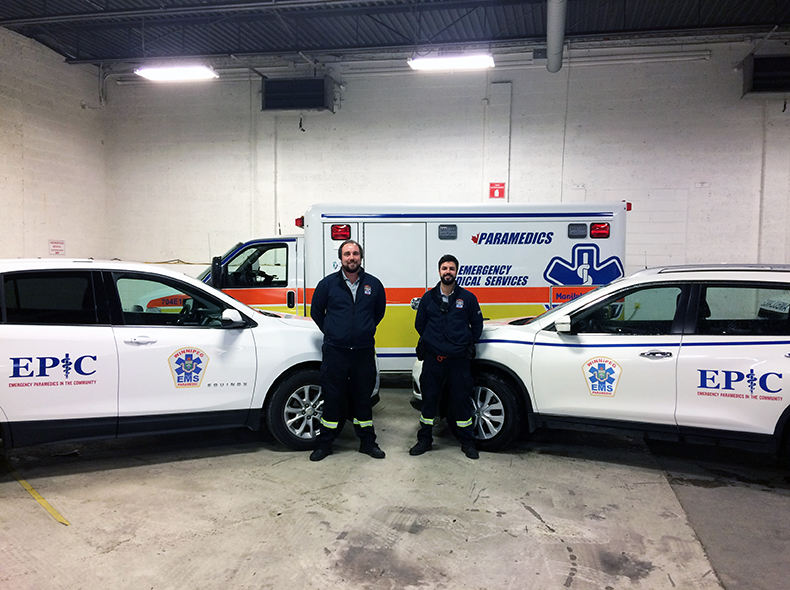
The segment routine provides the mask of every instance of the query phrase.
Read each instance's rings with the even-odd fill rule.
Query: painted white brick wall
[[[627,270],[655,264],[695,262],[790,262],[788,199],[790,195],[790,116],[780,99],[741,98],[741,73],[733,68],[752,48],[748,43],[664,48],[668,51],[710,50],[710,60],[599,65],[566,64],[557,75],[538,68],[446,75],[346,76],[337,113],[261,113],[258,80],[170,86],[109,84],[107,105],[100,111],[78,109],[87,118],[57,119],[60,104],[40,88],[72,87],[86,72],[64,66],[52,53],[6,33],[0,39],[25,46],[30,58],[1,53],[5,66],[0,74],[0,156],[4,165],[2,194],[28,194],[13,203],[29,222],[22,228],[4,220],[8,228],[2,238],[10,255],[66,226],[81,223],[86,236],[104,231],[95,249],[108,256],[155,261],[179,259],[202,264],[240,240],[277,233],[294,233],[293,220],[316,202],[480,202],[488,199],[486,169],[494,169],[487,153],[509,154],[508,193],[511,202],[630,201]],[[509,149],[487,151],[486,102],[492,84],[506,82],[511,86]],[[95,190],[76,195],[73,189],[88,182],[74,171],[86,151],[91,169],[106,167],[106,174],[91,177]],[[82,215],[46,217],[36,211],[64,209],[75,199]],[[29,170],[56,170],[60,191]],[[8,171],[25,155],[26,175]],[[98,207],[99,215],[83,215],[90,207]],[[87,82],[84,96],[94,99]],[[69,149],[56,149],[70,138]]]
[[[150,262],[180,259],[186,262],[207,262],[209,251],[220,253],[240,239],[253,234],[253,161],[256,143],[250,100],[257,100],[257,95],[251,95],[247,84],[205,84],[158,85],[122,87],[110,93],[107,110],[111,116],[108,122],[109,147],[106,153],[109,169],[110,217],[119,221],[112,231],[111,256],[125,259],[139,259]]]
[[[104,134],[105,127],[104,112],[99,108],[97,74],[94,68],[67,66],[60,57],[39,44],[0,28],[0,201],[4,207],[0,219],[0,257],[44,257],[50,254],[50,240],[63,240],[67,257],[107,256],[106,180]]]

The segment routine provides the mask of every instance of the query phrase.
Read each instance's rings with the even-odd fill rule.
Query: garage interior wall
[[[62,252],[64,244],[69,256],[106,256],[110,254],[107,210],[108,206],[106,165],[109,153],[105,140],[107,112],[98,105],[98,80],[94,66],[70,67],[63,63],[63,58],[42,45],[0,28],[0,200],[3,204],[0,219],[0,258],[47,257],[51,251]]]
[[[157,262],[177,259],[196,264],[194,273],[238,241],[280,233],[298,233],[292,222],[315,202],[379,203],[486,202],[490,182],[504,182],[511,203],[630,201],[634,207],[628,218],[627,271],[649,265],[703,262],[784,263],[789,260],[788,201],[790,194],[790,115],[782,98],[742,98],[742,72],[735,68],[754,46],[747,42],[661,47],[665,55],[688,51],[705,56],[683,61],[637,59],[646,49],[628,46],[606,50],[626,59],[566,63],[557,75],[542,67],[498,68],[485,73],[361,75],[333,72],[338,82],[336,112],[261,112],[260,79],[177,85],[107,83],[106,104],[99,104],[98,72],[88,66],[69,66],[44,46],[0,29],[0,192],[6,206],[0,238],[3,257],[52,255],[50,240],[63,241],[66,257],[86,256]],[[768,42],[760,53],[772,52]]]

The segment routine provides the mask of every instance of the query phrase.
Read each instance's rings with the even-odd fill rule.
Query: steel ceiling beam
[[[315,10],[324,15],[335,10],[356,11],[360,13],[446,10],[485,6],[500,6],[531,4],[540,4],[544,0],[459,0],[455,1],[437,0],[418,2],[403,0],[393,2],[389,0],[362,2],[358,0],[271,0],[262,2],[240,2],[228,4],[189,6],[163,8],[157,7],[117,11],[89,12],[0,19],[0,26],[12,28],[37,25],[67,24],[119,20],[137,20],[155,17],[162,19],[221,14],[291,10]]]

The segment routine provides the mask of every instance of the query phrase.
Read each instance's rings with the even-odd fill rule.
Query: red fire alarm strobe
[[[491,182],[489,185],[489,199],[505,199],[505,182],[499,183],[495,182]]]

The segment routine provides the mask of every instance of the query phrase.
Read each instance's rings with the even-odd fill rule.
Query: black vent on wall
[[[755,93],[781,93],[790,92],[790,56],[752,56],[744,62],[744,94]]]
[[[262,110],[333,110],[333,91],[331,78],[318,78],[292,79],[264,79],[262,86]]]

